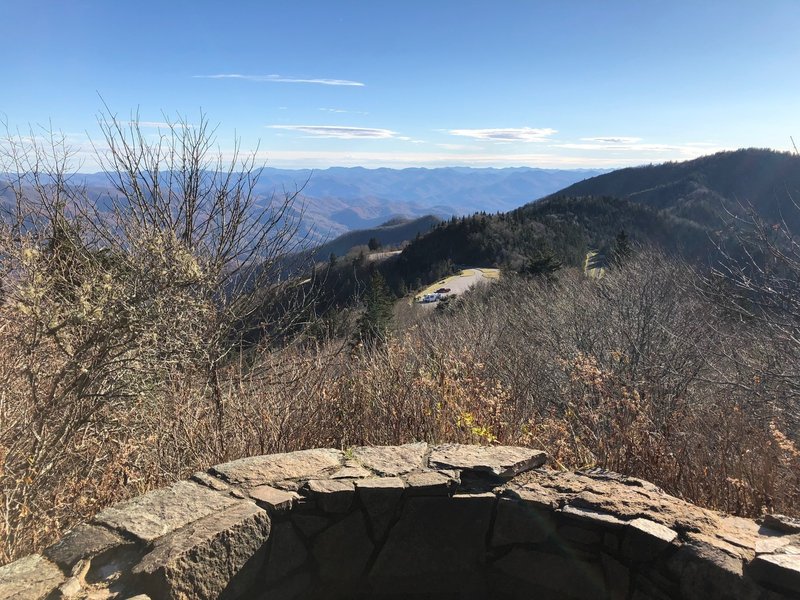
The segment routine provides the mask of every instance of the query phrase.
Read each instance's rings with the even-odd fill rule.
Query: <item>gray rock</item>
[[[371,477],[354,482],[360,496],[363,496],[373,491],[383,490],[384,492],[391,493],[402,492],[406,486],[400,477]]]
[[[355,491],[355,487],[352,481],[342,480],[312,480],[307,483],[307,488],[313,498],[324,512],[333,513],[344,513],[348,512],[353,502]]]
[[[318,515],[302,513],[294,511],[291,516],[292,521],[302,534],[308,539],[312,538],[326,528],[331,524],[331,519]]]
[[[511,552],[496,561],[493,566],[501,572],[531,584],[543,587],[557,593],[564,598],[606,598],[605,579],[602,571],[598,564],[574,559],[570,557],[517,548],[514,548]]]
[[[272,512],[284,512],[290,510],[294,503],[298,497],[297,493],[284,491],[267,485],[258,486],[249,490],[249,496],[260,506]]]
[[[229,485],[217,478],[203,471],[197,471],[191,477],[192,480],[205,486],[218,491],[227,491],[231,488]]]
[[[59,600],[64,600],[73,599],[84,596],[84,589],[83,582],[77,577],[74,576],[67,579],[58,589],[55,595]]]
[[[81,560],[92,557],[116,547],[131,544],[118,534],[104,527],[86,524],[81,524],[66,533],[61,540],[46,549],[43,553],[46,557],[68,571]]]
[[[447,495],[458,486],[458,481],[448,476],[438,472],[431,471],[411,473],[405,477],[405,481],[407,488],[406,492],[408,496],[426,496]]]
[[[139,588],[156,600],[169,599],[234,599],[251,589],[263,567],[267,540],[270,532],[270,521],[267,513],[253,504],[242,502],[197,521],[157,541],[152,549],[133,570]]]
[[[390,589],[396,594],[433,594],[452,593],[453,582],[458,578],[464,578],[478,568],[484,559],[486,534],[488,530],[495,498],[493,494],[480,494],[449,497],[412,497],[405,501],[400,518],[390,531],[389,536],[378,556],[370,573],[369,578],[376,588]]]
[[[648,519],[638,518],[627,523],[622,545],[623,556],[635,561],[645,562],[653,560],[673,542],[677,539],[677,533],[672,529]]]
[[[766,583],[771,587],[776,587],[782,590],[790,591],[800,595],[800,554],[777,553],[760,555],[755,558],[749,566],[748,573],[754,580]]]
[[[662,578],[655,576],[652,569],[647,574],[639,573],[633,578],[632,586],[634,589],[633,597],[637,600],[673,600],[676,598],[684,598],[671,582],[668,582]],[[706,600],[711,600],[712,597],[716,600],[723,600],[713,597],[702,596]]]
[[[278,581],[296,569],[300,567],[306,562],[308,555],[305,545],[290,522],[274,523],[270,535],[270,549],[265,571],[267,584]]]
[[[297,492],[304,486],[304,481],[300,480],[296,481],[290,480],[279,480],[281,481],[272,482],[271,485],[276,488],[284,491]]]
[[[605,532],[603,538],[603,542],[604,548],[616,554],[619,552],[621,546],[619,537],[613,533],[609,532]]]
[[[589,525],[596,526],[605,529],[619,529],[623,527],[626,522],[610,514],[595,510],[586,508],[574,507],[566,504],[560,513],[565,517]]]
[[[365,468],[358,466],[345,466],[333,473],[329,478],[332,479],[358,479],[372,477],[373,473]]]
[[[602,533],[596,529],[578,526],[576,525],[562,525],[558,530],[558,536],[564,540],[577,544],[587,546],[596,545],[600,543],[602,539]]]
[[[246,458],[215,466],[212,471],[234,485],[241,485],[248,488],[266,484],[271,484],[286,480],[308,479],[321,478],[336,470],[342,465],[343,455],[341,451],[330,449],[312,449],[280,454],[269,455]]]
[[[372,477],[373,473],[364,467],[355,459],[346,459],[343,466],[328,477],[331,479],[359,479]]]
[[[530,483],[521,488],[517,487],[509,487],[502,492],[504,496],[520,500],[526,503],[540,508],[544,510],[552,511],[558,509],[561,500],[561,496],[534,483]]]
[[[495,546],[514,544],[531,544],[543,542],[554,533],[556,528],[554,515],[550,512],[544,510],[535,505],[511,498],[499,498],[491,543]]]
[[[547,457],[546,452],[519,447],[501,446],[472,446],[456,444],[447,444],[434,447],[429,455],[429,467],[439,469],[455,469],[479,473],[487,473],[500,478],[509,479],[520,473],[534,469],[541,466],[545,463]]]
[[[795,534],[793,535],[781,535],[761,536],[756,540],[755,547],[755,554],[771,554],[778,551],[782,548],[794,545],[800,545],[800,534]]]
[[[519,448],[442,446],[430,449],[424,443],[400,447],[354,449],[350,459],[337,450],[315,450],[234,461],[167,488],[104,510],[92,523],[77,527],[41,556],[33,556],[0,568],[0,598],[85,598],[96,594],[146,591],[156,600],[167,598],[295,598],[310,593],[329,598],[387,592],[394,596],[481,598],[493,595],[511,598],[620,598],[776,600],[800,595],[800,534],[789,517],[770,515],[761,523],[700,508],[672,497],[647,482],[603,472],[573,473],[537,469],[498,487],[498,480],[531,467],[537,452]],[[374,472],[399,472],[403,476],[375,477]],[[480,495],[463,492],[492,489]],[[271,532],[269,511],[276,516]]]
[[[313,579],[310,573],[306,572],[299,572],[278,583],[273,587],[269,587],[265,592],[257,597],[257,600],[297,600],[301,598],[307,598],[307,593],[313,584]]]
[[[129,544],[117,547],[85,561],[81,561],[77,564],[88,563],[89,569],[85,576],[87,583],[105,588],[118,588],[129,580],[133,569],[141,559],[144,551],[140,545]]]
[[[505,600],[567,600],[564,595],[547,588],[536,585],[495,569],[490,571],[486,578],[492,593],[483,595],[475,598],[475,600],[483,600],[486,598],[501,598]],[[572,598],[568,600],[576,600]]]
[[[655,596],[640,589],[634,589],[631,600],[672,600],[662,594]]]
[[[749,580],[743,579],[743,562],[741,558],[732,555],[720,548],[702,540],[690,537],[666,563],[667,569],[680,584],[680,591],[686,600],[704,600],[714,598],[735,598],[745,600],[753,600],[760,595]]]
[[[59,587],[67,579],[57,566],[39,554],[32,554],[16,561],[0,567],[0,598],[4,600],[40,600],[46,597]]]
[[[534,491],[545,501],[551,501],[554,508],[567,504],[576,507],[594,509],[627,520],[645,516],[651,520],[677,530],[700,531],[717,531],[727,529],[718,513],[692,505],[687,502],[668,495],[654,485],[636,479],[617,476],[607,473],[586,475],[582,473],[560,472],[539,469],[524,476],[524,489]],[[754,531],[737,533],[749,537],[754,536]]]
[[[318,535],[314,542],[312,551],[319,567],[319,577],[324,582],[333,582],[352,581],[361,577],[373,552],[374,547],[369,537],[363,514],[357,510]]]
[[[368,516],[373,536],[376,541],[383,538],[392,520],[396,517],[405,486],[404,482],[399,477],[390,477],[380,478],[376,477],[362,480],[356,482],[357,493]]]
[[[352,449],[353,455],[358,462],[375,473],[382,476],[398,476],[424,468],[424,455],[428,450],[428,445],[424,443],[414,443],[400,446],[386,447],[357,447]]]
[[[764,526],[774,530],[789,533],[796,533],[800,532],[800,519],[779,514],[768,514],[764,516],[763,523]]]
[[[623,600],[627,599],[630,585],[630,573],[628,568],[614,558],[605,553],[601,553],[601,564],[605,575],[606,589],[608,590],[609,600]]]
[[[196,520],[231,507],[240,501],[200,485],[182,480],[167,488],[151,492],[129,501],[118,504],[104,510],[95,517],[95,522],[134,536],[146,542],[150,542]]]

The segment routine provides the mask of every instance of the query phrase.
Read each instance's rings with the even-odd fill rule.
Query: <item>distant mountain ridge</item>
[[[349,230],[375,227],[394,217],[414,218],[429,215],[445,218],[481,211],[492,212],[505,212],[576,182],[603,172],[599,170],[571,170],[524,168],[480,168],[458,167],[393,169],[385,168],[378,169],[333,167],[321,170],[289,170],[266,168],[262,171],[259,191],[293,189],[304,184],[302,191],[307,217],[324,237],[336,236]]]
[[[568,197],[595,196],[610,196],[642,204],[671,216],[692,221],[704,227],[717,228],[732,214],[740,213],[743,205],[750,205],[763,217],[769,220],[786,219],[794,231],[800,231],[800,211],[792,210],[792,197],[800,201],[800,156],[791,153],[762,149],[750,148],[713,154],[689,161],[625,168],[574,183],[552,195]]]
[[[370,239],[374,238],[384,247],[397,245],[415,239],[418,234],[424,234],[443,221],[432,214],[415,219],[407,219],[395,218],[377,227],[373,228],[350,231],[322,245],[315,250],[314,257],[316,261],[327,260],[332,254],[338,257],[345,256],[353,247],[367,245]]]
[[[793,200],[800,202],[800,156],[763,149],[745,149],[719,153],[680,163],[667,163],[622,169],[577,182],[557,192],[502,214],[478,214],[462,219],[452,219],[437,226],[428,234],[408,245],[396,259],[384,265],[384,275],[396,291],[412,281],[429,282],[449,272],[457,265],[497,267],[522,272],[545,271],[556,263],[580,267],[589,251],[610,252],[617,237],[623,230],[631,243],[657,247],[699,264],[713,263],[718,243],[726,243],[732,234],[731,222],[751,208],[771,225],[784,221],[793,232],[800,235],[800,210]]]
[[[274,194],[300,192],[300,201],[295,207],[295,214],[303,216],[305,232],[313,243],[324,243],[350,230],[374,228],[395,217],[412,219],[429,215],[445,218],[482,211],[491,213],[507,211],[584,179],[606,171],[580,169],[568,170],[519,167],[511,168],[482,168],[458,167],[392,169],[388,168],[338,167],[315,170],[307,169],[293,170],[265,167],[259,171],[260,178],[254,192],[264,199]],[[80,174],[76,181],[84,180],[90,194],[98,198],[112,191],[107,173]],[[4,196],[0,186],[0,203]]]

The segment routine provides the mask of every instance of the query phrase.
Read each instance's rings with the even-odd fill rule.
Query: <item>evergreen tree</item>
[[[520,270],[520,274],[530,276],[545,276],[549,278],[553,278],[556,272],[562,267],[562,263],[557,259],[553,253],[549,251],[545,251],[527,261]]]
[[[353,265],[355,269],[359,269],[363,268],[366,264],[366,256],[362,248],[357,256],[353,258]]]
[[[359,320],[358,329],[358,339],[366,344],[381,343],[386,340],[391,323],[393,306],[392,297],[385,280],[379,271],[375,270],[372,275],[365,298],[365,311]]]
[[[400,279],[397,286],[398,294],[401,296],[406,296],[408,293],[408,288],[406,283],[404,279],[400,277]]]
[[[379,240],[375,237],[371,237],[368,242],[368,247],[370,251],[375,251],[381,248],[381,244]]]
[[[624,229],[617,234],[614,240],[611,251],[611,261],[615,264],[620,264],[629,256],[632,250],[629,239]]]

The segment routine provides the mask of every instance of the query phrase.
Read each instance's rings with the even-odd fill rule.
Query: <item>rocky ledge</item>
[[[347,450],[319,449],[248,458],[220,465],[168,487],[108,508],[39,555],[32,555],[0,568],[0,598],[28,599],[61,598],[175,599],[406,598],[667,599],[755,599],[800,598],[800,529],[794,520],[773,516],[761,523],[706,510],[670,496],[648,482],[605,472],[560,472],[544,469],[545,452],[516,447],[415,444],[392,447],[360,447]]]

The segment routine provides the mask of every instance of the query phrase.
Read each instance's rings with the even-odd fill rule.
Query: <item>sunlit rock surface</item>
[[[249,458],[218,465],[178,483],[106,509],[44,551],[0,568],[0,599],[90,598],[149,599],[485,598],[532,599],[771,599],[800,597],[800,537],[795,520],[778,515],[758,522],[703,509],[668,495],[646,481],[605,472],[559,472],[544,468],[545,452],[517,447],[416,444],[392,447],[311,450]]]

